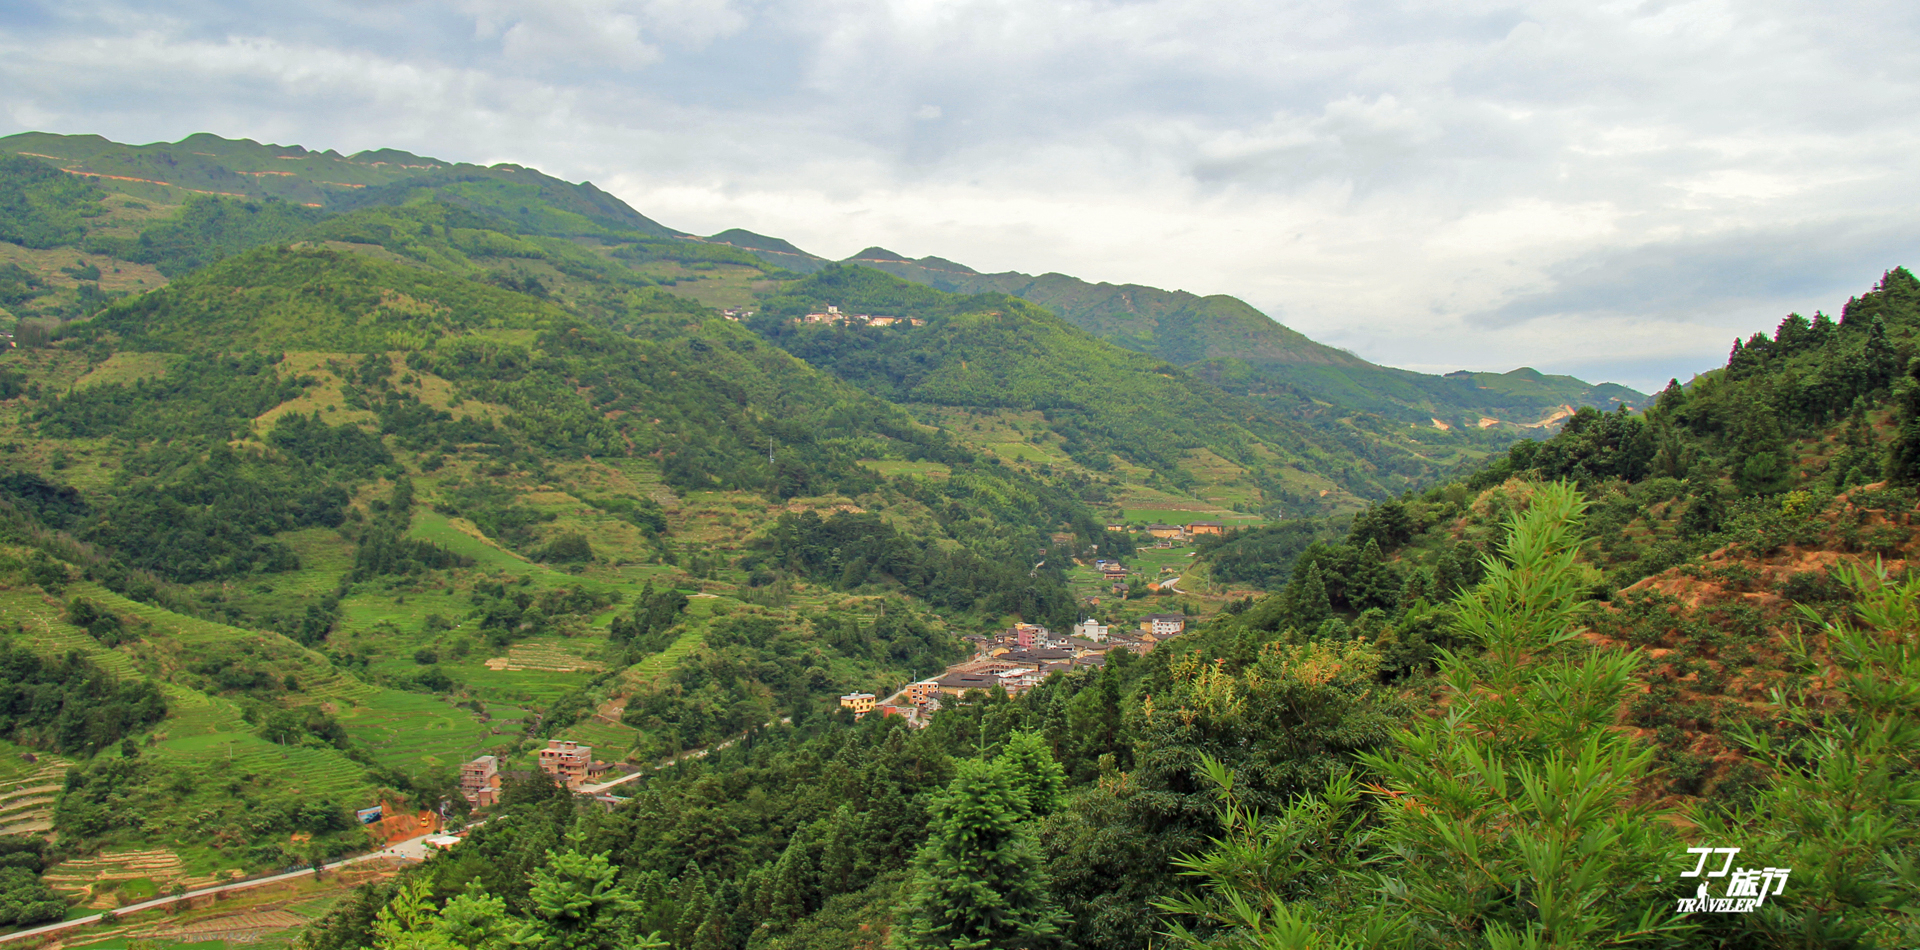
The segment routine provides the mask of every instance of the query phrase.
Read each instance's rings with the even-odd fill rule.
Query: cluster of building
[[[1072,670],[1104,666],[1108,654],[1115,649],[1143,655],[1159,642],[1184,632],[1187,618],[1179,614],[1153,614],[1141,618],[1134,629],[1117,629],[1090,619],[1075,625],[1069,633],[1059,634],[1039,625],[1020,623],[991,637],[976,634],[963,638],[975,647],[971,658],[948,667],[942,675],[908,684],[898,695],[899,703],[881,703],[873,693],[853,693],[840,697],[840,706],[862,716],[872,712],[902,716],[917,725],[940,707],[941,697],[957,697],[974,690],[990,691],[997,686],[1015,696],[1043,682],[1047,677]]]
[[[753,316],[754,311],[748,310],[725,309],[721,312],[725,319],[736,322],[742,321],[746,318]]]
[[[1200,535],[1220,535],[1225,533],[1225,523],[1214,521],[1198,521],[1182,525],[1154,523],[1144,526],[1144,532],[1157,540],[1166,542],[1189,541]],[[1105,529],[1110,532],[1121,533],[1129,531],[1130,527],[1123,523],[1108,523]]]
[[[879,327],[886,327],[902,324],[917,327],[925,325],[925,319],[898,316],[842,313],[837,306],[829,306],[824,313],[810,313],[800,318],[796,318],[795,322],[806,324],[834,324]]]
[[[578,792],[584,785],[601,780],[613,768],[610,763],[592,758],[592,747],[567,740],[549,740],[545,749],[539,750],[538,768],[557,784]],[[460,783],[461,795],[476,809],[498,804],[503,778],[496,756],[486,755],[462,764]]]

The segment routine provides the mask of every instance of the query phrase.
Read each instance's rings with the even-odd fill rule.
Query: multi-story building
[[[1050,632],[1046,627],[1025,623],[1016,623],[1010,632],[1011,638],[1017,643],[1020,648],[1029,649],[1039,646],[1045,646],[1045,642],[1050,636]]]
[[[484,808],[497,804],[502,780],[496,757],[489,755],[477,758],[462,765],[460,784],[463,797],[475,808]]]
[[[1153,614],[1142,617],[1139,622],[1139,632],[1163,638],[1183,632],[1186,619],[1183,615],[1171,614]]]
[[[549,740],[546,748],[539,752],[539,766],[541,770],[569,789],[576,790],[590,778],[596,764],[591,757],[591,748],[570,740]],[[604,766],[599,771],[605,771]]]
[[[876,704],[876,696],[871,693],[854,693],[841,696],[839,702],[841,708],[852,710],[858,716],[863,716],[868,712],[872,711]]]
[[[1046,675],[1042,670],[1030,668],[1015,668],[1000,672],[997,676],[1000,683],[1010,695],[1017,695],[1037,684]]]
[[[1096,620],[1089,617],[1073,627],[1073,635],[1098,643],[1103,642],[1108,638],[1108,626],[1101,624]]]

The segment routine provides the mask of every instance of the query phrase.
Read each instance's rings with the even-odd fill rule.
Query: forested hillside
[[[1454,437],[1466,441],[1474,428],[1495,427],[1509,440],[1521,428],[1545,428],[1563,411],[1583,406],[1640,408],[1648,397],[1618,384],[1591,385],[1571,377],[1547,377],[1525,368],[1508,374],[1460,372],[1436,376],[1375,365],[1349,352],[1317,343],[1229,295],[1204,296],[1137,285],[1095,284],[1061,274],[982,273],[936,256],[916,260],[873,246],[841,262],[874,269],[947,292],[962,294],[1003,294],[1027,300],[1106,341],[1181,366],[1221,388],[1289,416],[1343,422],[1389,438],[1407,423],[1467,428]],[[778,239],[733,229],[707,239],[743,249],[776,266],[812,274],[832,264]]]
[[[587,921],[554,914],[555,898],[605,880],[612,889],[590,916],[612,947],[650,935],[675,947],[1017,946],[1562,946],[1897,947],[1914,943],[1916,781],[1904,752],[1920,719],[1911,683],[1920,670],[1920,584],[1909,565],[1920,544],[1917,498],[1920,284],[1898,269],[1834,320],[1789,318],[1776,333],[1742,342],[1729,366],[1669,392],[1646,414],[1583,412],[1554,440],[1521,446],[1471,477],[1373,507],[1344,525],[1254,528],[1212,540],[1207,555],[1215,579],[1247,571],[1269,590],[1139,659],[1054,678],[1016,699],[979,695],[913,731],[888,718],[775,728],[724,754],[666,772],[611,816],[525,791],[505,823],[338,912],[308,938],[312,947],[395,946],[465,935],[486,947],[512,933],[578,933]],[[1737,848],[1740,867],[1787,869],[1749,913],[1699,913],[1692,847]]]
[[[356,891],[316,877],[304,947],[377,947],[1382,946],[1913,946],[1913,785],[1916,481],[1920,481],[1920,283],[1900,268],[1841,309],[1738,342],[1727,365],[1661,393],[1648,408],[1582,407],[1552,437],[1517,442],[1501,426],[1411,424],[1398,394],[1378,408],[1236,376],[1214,345],[1255,352],[1267,325],[1212,297],[1128,346],[1004,287],[950,292],[860,265],[773,266],[792,246],[743,232],[692,240],[596,190],[513,167],[458,166],[393,151],[345,156],[205,137],[151,147],[33,134],[1,140],[0,307],[14,344],[0,354],[0,926],[91,914],[171,890],[370,850],[368,808],[405,822],[446,800],[452,825],[487,819],[451,851]],[[928,719],[841,711],[843,693],[886,695],[962,659],[1018,621],[1062,630],[1089,615],[1122,631],[1177,617],[1186,632],[1017,689],[951,697]],[[1751,914],[1679,913],[1686,847],[1741,847],[1751,865],[1793,869],[1785,889]],[[531,779],[548,740],[577,740],[626,781],[597,801]],[[1585,384],[1524,370],[1446,384],[1542,407]],[[483,754],[508,773],[501,804],[472,816],[455,786],[461,763]],[[1327,352],[1273,365],[1332,367],[1362,391],[1375,370]],[[1134,585],[1110,585],[1094,557],[1128,561]],[[1192,550],[1145,531],[1195,525]],[[101,939],[185,938],[135,924]]]

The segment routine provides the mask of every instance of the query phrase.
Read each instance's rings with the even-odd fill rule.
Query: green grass
[[[1055,461],[1064,457],[1054,455],[1035,445],[1024,442],[992,442],[984,444],[986,448],[1003,457],[1024,461],[1039,463]]]
[[[861,460],[859,464],[882,475],[893,476],[907,475],[944,477],[950,474],[950,467],[943,463],[920,461],[879,460]]]

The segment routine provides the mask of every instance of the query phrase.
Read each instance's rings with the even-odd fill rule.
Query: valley
[[[1876,838],[1843,839],[1886,867],[1905,859],[1899,757],[1832,722],[1911,726],[1910,698],[1872,700],[1911,663],[1920,283],[1900,268],[1840,310],[1744,340],[1727,364],[1654,396],[1533,371],[1416,375],[1313,342],[1233,298],[972,269],[872,248],[837,263],[743,230],[701,238],[664,226],[600,190],[513,165],[469,166],[386,150],[347,155],[202,136],[145,146],[32,132],[0,145],[0,514],[0,926],[89,917],[179,889],[347,859],[432,831],[463,831],[447,851],[77,929],[49,947],[264,942],[309,950],[593,945],[754,948],[877,946],[940,918],[937,865],[976,805],[1007,838],[1025,923],[1059,946],[1133,948],[1185,926],[1241,927],[1180,873],[1198,869],[1223,896],[1254,873],[1189,864],[1260,814],[1370,816],[1311,832],[1331,872],[1264,890],[1260,914],[1317,914],[1367,946],[1399,946],[1353,888],[1377,863],[1402,920],[1429,927],[1463,827],[1501,860],[1459,889],[1514,926],[1521,861],[1487,812],[1421,838],[1439,776],[1559,834],[1616,835],[1634,875],[1700,828],[1750,835],[1800,862],[1843,840],[1796,822],[1792,797],[1899,816]],[[1495,758],[1531,770],[1581,742],[1607,757],[1592,816],[1552,815],[1474,770]],[[1795,879],[1885,941],[1912,929],[1853,865]],[[1844,748],[1884,780],[1848,805],[1806,750]],[[1580,912],[1599,933],[1653,891],[1637,879]],[[609,896],[578,920],[552,909],[574,887]],[[1662,933],[1716,941],[1721,930],[1669,921]]]

